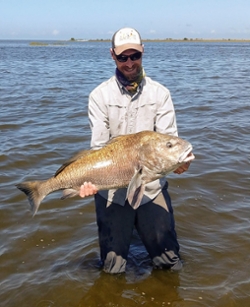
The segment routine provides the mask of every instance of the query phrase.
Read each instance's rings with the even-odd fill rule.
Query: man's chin
[[[134,82],[138,79],[139,75],[139,73],[137,72],[135,73],[130,73],[132,74],[126,73],[124,75],[128,81],[133,82]]]
[[[138,79],[140,75],[140,69],[141,68],[138,67],[134,68],[134,69],[130,71],[124,70],[122,72],[124,76],[125,76],[127,80],[131,82],[135,82],[137,79],[138,81]]]

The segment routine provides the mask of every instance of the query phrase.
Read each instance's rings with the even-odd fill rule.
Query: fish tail
[[[41,202],[46,195],[43,192],[42,194],[42,190],[41,186],[42,181],[33,181],[29,182],[23,182],[19,184],[16,185],[17,188],[26,194],[27,197],[33,213],[33,217],[37,212]]]

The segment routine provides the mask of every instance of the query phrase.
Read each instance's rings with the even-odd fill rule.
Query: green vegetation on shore
[[[30,42],[30,44],[28,45],[33,46],[48,46],[49,44],[48,43],[40,42]]]
[[[32,46],[47,46],[51,45],[56,46],[62,46],[67,44],[67,42],[63,41],[49,42],[33,41],[35,42],[30,42],[29,45]]]

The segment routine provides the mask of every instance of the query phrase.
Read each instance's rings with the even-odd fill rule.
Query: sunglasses
[[[142,53],[141,52],[137,52],[131,55],[125,55],[119,54],[121,55],[116,55],[114,51],[114,54],[116,58],[119,62],[125,63],[128,59],[129,57],[131,61],[135,61],[140,59],[142,55]]]

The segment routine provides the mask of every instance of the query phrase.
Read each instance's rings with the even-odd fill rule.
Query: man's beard
[[[128,74],[127,76],[126,71],[124,75],[129,82],[133,82],[137,81],[141,73],[141,69],[143,68],[139,67],[135,70],[137,71],[132,74]]]

